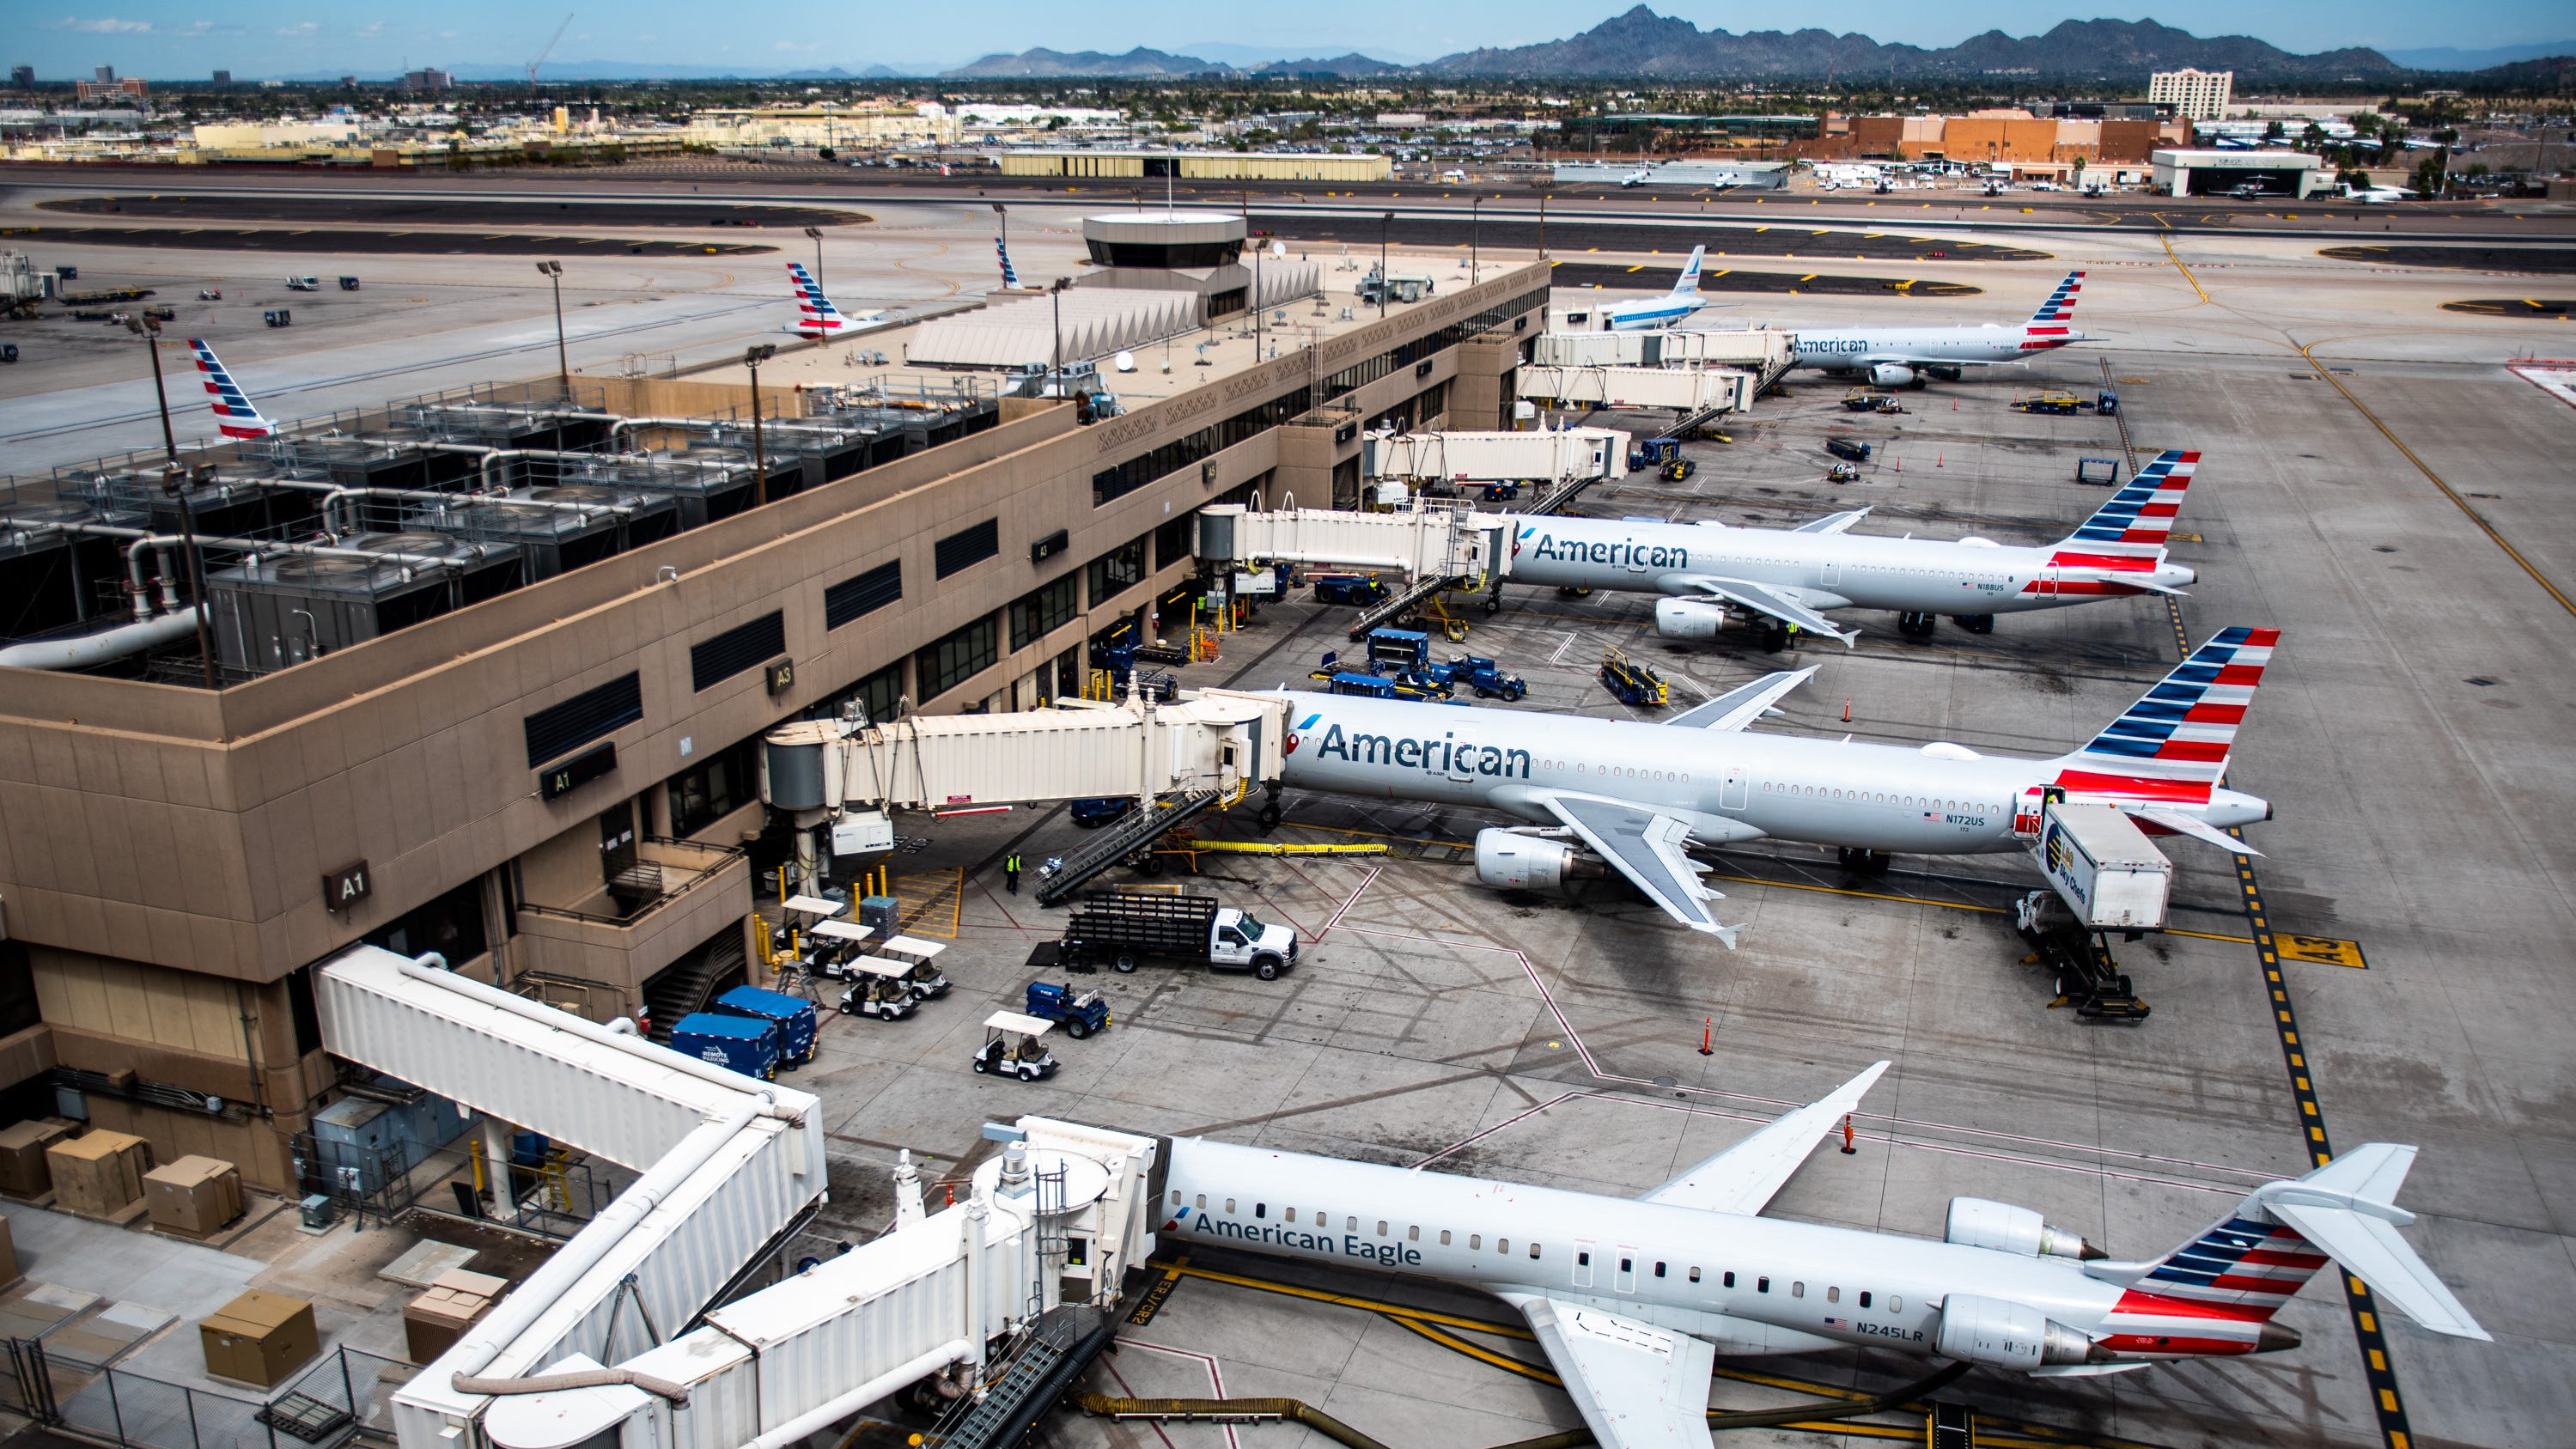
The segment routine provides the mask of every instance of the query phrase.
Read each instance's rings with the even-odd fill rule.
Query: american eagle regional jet
[[[1509,580],[1532,585],[1660,593],[1655,628],[1667,638],[1712,638],[1732,611],[1766,623],[1766,649],[1785,648],[1790,625],[1852,644],[1859,632],[1837,629],[1823,611],[1854,608],[1897,610],[1902,632],[1928,635],[1937,616],[1947,613],[1972,632],[1990,632],[1995,614],[2058,608],[2105,598],[2177,593],[2196,579],[2192,569],[2167,562],[2166,542],[2201,456],[2196,451],[2168,450],[2141,469],[2072,534],[2051,545],[2011,548],[1977,536],[1945,540],[1858,535],[1847,531],[1870,513],[1867,507],[1831,515],[1788,530],[1728,526],[1713,520],[1684,524],[1541,516],[1518,527]]]
[[[1892,852],[1942,855],[2029,851],[2040,834],[2046,796],[2114,805],[2151,834],[2186,834],[2234,853],[2255,853],[2224,830],[2271,818],[2267,801],[2219,786],[2239,726],[2279,636],[2277,629],[2223,628],[2081,749],[2049,759],[1986,756],[1951,742],[1904,746],[1748,733],[1747,728],[1816,669],[1774,673],[1657,723],[1291,691],[1283,783],[1343,795],[1438,802],[1488,809],[1532,824],[1480,830],[1475,841],[1476,872],[1488,886],[1543,890],[1607,864],[1678,921],[1734,947],[1737,927],[1720,925],[1689,849],[1771,838],[1839,847],[1846,861],[1875,864]]]
[[[2369,1284],[2381,1300],[2436,1333],[2486,1342],[2491,1337],[2398,1232],[2414,1216],[2393,1203],[2418,1149],[2365,1143],[2299,1179],[2264,1183],[2206,1230],[2155,1258],[2119,1263],[2025,1207],[1969,1197],[1951,1199],[1943,1241],[1765,1218],[1762,1209],[1888,1067],[1882,1061],[1824,1099],[1783,1116],[1636,1200],[1194,1139],[1172,1140],[1158,1236],[1355,1269],[1419,1274],[1491,1293],[1520,1311],[1602,1449],[1711,1449],[1706,1412],[1714,1358],[1868,1347],[2047,1377],[2112,1375],[2166,1362],[2292,1350],[2301,1338],[2273,1315],[2331,1260]]]

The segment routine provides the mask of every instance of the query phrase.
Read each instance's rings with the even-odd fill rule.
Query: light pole
[[[1388,237],[1394,212],[1388,211],[1381,214],[1381,264],[1378,275],[1380,286],[1380,304],[1381,320],[1386,316],[1389,296],[1391,292],[1391,280],[1388,269]]]
[[[1542,260],[1548,255],[1545,237],[1546,211],[1549,194],[1542,191],[1540,198],[1540,204],[1538,238],[1538,254]]]
[[[558,335],[559,385],[568,401],[570,397],[568,358],[566,347],[560,296],[560,279],[563,269],[559,260],[536,262],[537,270],[552,282],[555,316]]]
[[[744,361],[750,375],[755,471],[756,506],[764,506],[769,500],[769,481],[766,472],[761,400],[758,390],[758,367],[777,352],[776,344],[756,344],[745,349]]]
[[[1049,286],[1053,332],[1049,384],[1056,388],[1058,397],[1064,394],[1062,371],[1060,299],[1062,292],[1070,288],[1072,284],[1069,278],[1059,276]],[[1041,396],[1046,395],[1042,386]]]
[[[209,689],[219,689],[208,633],[199,556],[193,530],[193,509],[188,480],[179,461],[168,406],[164,376],[158,357],[160,324],[149,319],[128,315],[125,322],[129,330],[145,341],[151,360],[166,458],[163,486],[167,494],[178,504],[181,516],[184,558],[188,582],[189,603],[199,646],[204,682]],[[214,469],[210,464],[200,469],[199,479],[210,478]]]
[[[818,286],[822,283],[822,248],[823,232],[817,227],[809,226],[804,229],[804,235],[816,243],[816,261],[813,272],[814,278]]]

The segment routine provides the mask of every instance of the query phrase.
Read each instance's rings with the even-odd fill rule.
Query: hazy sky
[[[1297,5],[1254,7],[1148,0],[1073,5],[1002,0],[955,6],[779,0],[741,12],[684,0],[620,0],[581,11],[582,0],[446,0],[437,6],[395,8],[348,0],[326,6],[299,0],[89,0],[42,19],[47,0],[29,0],[5,40],[8,64],[32,63],[48,79],[84,75],[97,63],[148,77],[196,77],[220,66],[240,78],[326,70],[388,71],[399,66],[519,64],[534,56],[568,8],[577,12],[555,58],[687,63],[751,72],[877,64],[957,64],[983,53],[1039,46],[1120,51],[1140,44],[1184,52],[1199,42],[1283,47],[1292,53],[1389,52],[1423,59],[1468,48],[1559,39],[1616,12],[1616,0],[1586,9],[1535,0],[1386,4],[1379,0],[1309,0]],[[2346,46],[2478,48],[2558,40],[2576,32],[2564,0],[2472,0],[2454,5],[2408,0],[2186,0],[2116,15],[2154,19],[2201,34],[2245,33],[2302,52]],[[2066,18],[2093,18],[2106,12],[2068,5],[1855,0],[1832,8],[1830,27],[1883,40],[1943,46],[1992,27],[2032,35]],[[1794,23],[1772,6],[1657,4],[1659,12],[1734,30],[1782,28]]]

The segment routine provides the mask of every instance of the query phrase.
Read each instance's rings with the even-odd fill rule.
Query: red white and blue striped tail
[[[2034,335],[2064,334],[2072,319],[2085,271],[2079,270],[2068,273],[2047,300],[2034,314],[2027,325],[2027,331]]]
[[[2140,549],[2161,549],[2167,542],[2201,456],[2196,450],[2168,449],[2140,470],[2062,543],[2066,545],[2102,549],[2125,554]]]
[[[207,343],[199,339],[189,339],[189,345],[223,437],[238,439],[269,437],[277,431],[276,424],[259,413]]]
[[[786,264],[798,297],[800,309],[799,331],[809,336],[824,336],[849,326],[848,319],[838,312],[815,278],[799,263],[790,261]]]
[[[997,236],[996,249],[1001,275],[1001,286],[1006,289],[1018,289],[1021,285],[1018,275],[1008,254],[1006,243]]]
[[[2234,739],[2279,638],[2278,629],[2232,627],[2219,631],[2082,749],[2060,758],[2056,784],[2074,794],[2204,804],[2224,772]]]
[[[2127,1356],[2248,1354],[2264,1346],[2263,1327],[2330,1259],[2293,1229],[2269,1221],[2256,1198],[2248,1198],[2234,1214],[2152,1263],[2130,1283],[2101,1324],[2095,1340],[2102,1346]]]

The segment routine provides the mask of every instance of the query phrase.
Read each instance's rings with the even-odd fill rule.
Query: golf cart
[[[1042,1080],[1054,1075],[1060,1065],[1046,1049],[1042,1038],[1054,1028],[1054,1023],[1015,1012],[997,1011],[984,1021],[986,1040],[971,1061],[976,1073],[1014,1076],[1025,1083]]]
[[[893,935],[879,947],[878,960],[900,972],[904,982],[917,1002],[942,998],[951,989],[951,983],[937,967],[936,958],[948,948],[945,944],[903,935]]]
[[[903,1019],[917,1011],[918,1003],[907,980],[904,964],[874,956],[858,956],[845,963],[844,974],[852,983],[841,996],[838,1010],[845,1015],[868,1015],[887,1022]]]

